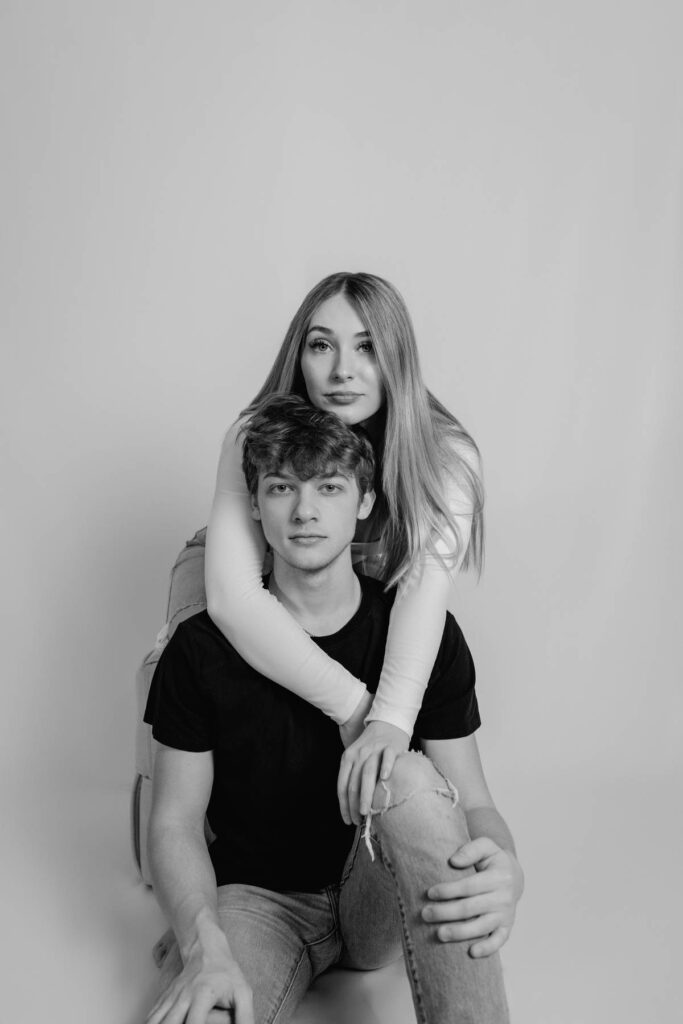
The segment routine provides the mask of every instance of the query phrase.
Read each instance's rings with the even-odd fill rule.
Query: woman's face
[[[355,311],[344,295],[338,294],[324,301],[314,313],[304,339],[301,357],[301,366],[310,402],[319,408],[333,412],[346,424],[352,426],[367,420],[380,409],[384,400],[384,387],[376,361],[372,340]]]

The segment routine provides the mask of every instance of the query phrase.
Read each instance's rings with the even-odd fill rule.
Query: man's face
[[[256,495],[252,499],[252,516],[261,522],[265,537],[275,552],[290,566],[305,572],[319,571],[330,565],[349,547],[355,532],[357,519],[367,519],[374,502],[374,493],[365,494],[361,500],[356,479],[339,473],[315,477],[305,481],[295,475],[290,466],[284,465],[276,473],[260,473]]]

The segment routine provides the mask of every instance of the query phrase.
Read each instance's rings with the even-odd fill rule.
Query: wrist
[[[344,722],[340,723],[342,727],[362,726],[364,720],[372,704],[373,696],[362,683],[363,687],[351,713]]]
[[[190,959],[199,960],[203,963],[232,961],[233,958],[225,934],[219,924],[215,914],[207,908],[201,908],[194,917],[192,929],[185,942],[179,942],[182,957],[184,964]]]

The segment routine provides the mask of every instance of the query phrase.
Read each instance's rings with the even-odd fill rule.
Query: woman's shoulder
[[[465,505],[470,504],[474,493],[481,487],[482,477],[482,463],[479,449],[471,439],[453,434],[442,440],[443,487],[451,508],[455,502],[459,507],[465,498]]]
[[[440,438],[444,467],[448,472],[464,464],[471,470],[479,475],[481,471],[481,457],[478,447],[470,436],[454,430],[446,433]]]

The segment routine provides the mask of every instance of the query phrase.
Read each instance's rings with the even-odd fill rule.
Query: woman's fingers
[[[398,753],[391,747],[388,746],[384,748],[382,753],[380,775],[381,780],[385,782],[389,779]]]
[[[361,818],[367,815],[371,809],[379,772],[380,764],[380,754],[375,753],[368,757],[363,766],[360,774],[359,813]]]
[[[345,752],[341,759],[337,783],[337,792],[341,814],[342,818],[347,825],[351,823],[348,794],[348,784],[353,762],[351,758]]]
[[[341,815],[346,824],[359,824],[363,816],[369,813],[380,768],[381,752],[363,747],[356,749],[349,747],[342,757],[338,776],[337,789]]]
[[[346,824],[359,824],[361,820],[371,809],[374,792],[379,776],[385,781],[390,777],[397,755],[407,749],[410,737],[404,732],[396,727],[382,723],[371,722],[362,736],[347,747],[341,759],[337,783],[337,793],[342,817]]]

